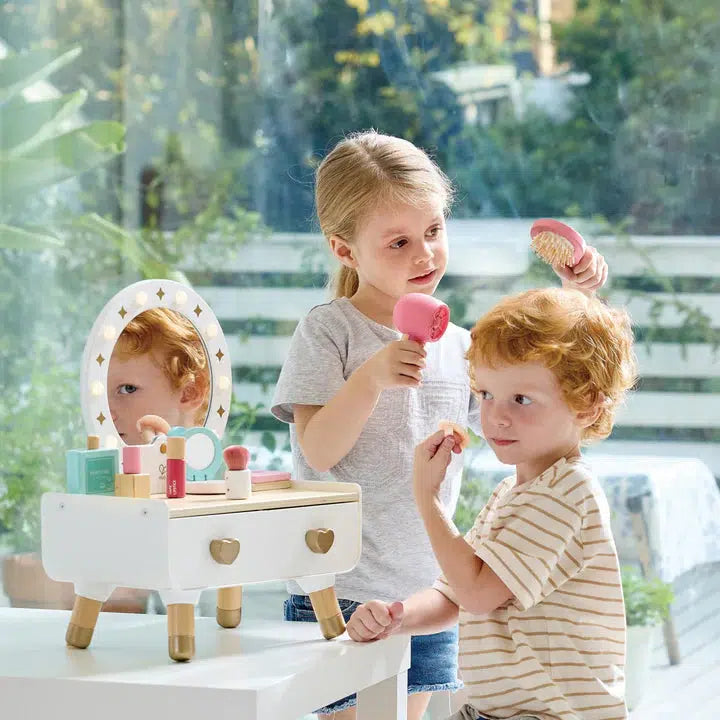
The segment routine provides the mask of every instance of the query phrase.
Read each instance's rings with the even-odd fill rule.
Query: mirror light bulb
[[[178,291],[175,297],[175,301],[177,305],[184,305],[187,301],[187,296],[186,292],[182,291]]]
[[[140,291],[136,294],[135,298],[137,306],[143,306],[146,304],[147,300],[147,295],[144,291]]]
[[[206,334],[209,338],[213,338],[217,336],[218,332],[218,328],[216,324],[212,323],[207,326],[206,330]]]
[[[111,340],[115,338],[116,332],[115,327],[109,325],[104,327],[103,333],[103,337],[107,340]]]
[[[116,449],[118,446],[118,441],[116,437],[112,435],[105,436],[105,447],[108,449]]]
[[[230,385],[230,381],[229,377],[225,376],[221,376],[218,380],[218,385],[220,389],[224,390],[228,389]]]
[[[92,395],[97,397],[102,395],[104,390],[103,384],[99,381],[92,382],[90,387]]]

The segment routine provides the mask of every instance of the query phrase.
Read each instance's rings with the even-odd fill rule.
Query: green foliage
[[[57,366],[51,349],[38,342],[30,360],[31,368],[27,386],[19,390],[11,387],[0,405],[0,446],[4,448],[3,468],[0,472],[0,523],[8,532],[7,540],[14,551],[19,552],[38,549],[40,534],[40,499],[43,492],[63,489],[65,472],[65,450],[74,447],[81,447],[82,424],[77,401],[77,378],[75,373]]]
[[[668,617],[670,606],[673,600],[672,586],[657,578],[647,579],[634,567],[624,566],[622,570],[622,582],[627,626],[652,626],[658,624]]]
[[[54,57],[46,51],[38,50],[20,54],[12,54],[0,59],[0,192],[0,247],[23,248],[55,247],[60,242],[46,229],[19,227],[20,218],[26,215],[29,197],[105,163],[123,150],[124,128],[118,122],[100,121],[85,123],[77,121],[77,114],[87,98],[87,93],[82,90],[63,96],[40,101],[30,101],[22,94],[80,56],[80,49],[76,48]]]

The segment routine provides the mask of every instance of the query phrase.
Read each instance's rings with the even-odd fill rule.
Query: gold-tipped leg
[[[195,653],[195,640],[194,636],[176,636],[168,636],[168,652],[171,659],[178,662],[183,662],[191,660]]]
[[[229,628],[235,628],[240,624],[242,615],[242,586],[219,588],[217,592],[217,609],[216,616],[218,624],[222,627]]]
[[[67,645],[81,649],[87,648],[92,640],[93,634],[103,602],[77,595],[75,599],[72,613],[65,637]]]
[[[310,593],[310,599],[324,637],[329,640],[342,635],[345,631],[346,626],[339,606],[335,592],[334,587],[330,587],[322,590]]]
[[[168,614],[167,618],[168,626],[168,650],[170,658],[176,661],[188,661],[195,655],[194,608],[193,604],[170,604],[167,608]]]

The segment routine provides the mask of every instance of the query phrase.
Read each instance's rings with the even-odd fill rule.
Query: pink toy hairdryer
[[[432,296],[421,293],[410,293],[400,298],[396,304],[393,313],[393,321],[397,329],[412,340],[422,343],[438,341],[444,334],[449,323],[450,312],[447,305]]]

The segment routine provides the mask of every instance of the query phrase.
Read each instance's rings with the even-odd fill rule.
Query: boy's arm
[[[401,630],[417,635],[431,634],[445,630],[456,624],[458,620],[459,607],[440,591],[434,588],[427,588],[411,596],[403,602],[404,610],[403,619],[401,623]]]
[[[348,634],[354,641],[363,642],[384,638],[396,632],[407,632],[415,635],[437,633],[456,624],[459,610],[458,606],[436,588],[428,588],[415,594],[403,602],[388,603],[378,600],[373,600],[358,606],[346,625]]]
[[[459,605],[472,614],[484,615],[514,599],[514,595],[496,574],[475,553],[474,549],[462,536],[446,515],[439,493],[455,442],[453,436],[446,438],[443,431],[438,431],[416,448],[414,468],[414,488],[417,506],[426,528],[435,555],[446,579],[454,592]]]

